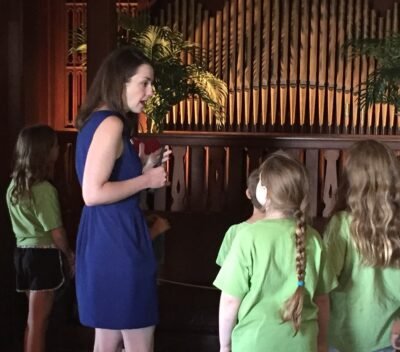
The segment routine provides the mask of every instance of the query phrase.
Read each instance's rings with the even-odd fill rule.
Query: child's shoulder
[[[50,193],[54,193],[57,194],[57,191],[55,187],[52,183],[47,180],[43,180],[34,184],[32,187],[32,191],[34,194],[35,195],[42,195]]]
[[[325,232],[333,231],[334,230],[336,231],[343,226],[348,227],[350,223],[351,219],[350,218],[350,214],[346,211],[340,211],[335,213],[334,213],[330,219],[326,227]]]

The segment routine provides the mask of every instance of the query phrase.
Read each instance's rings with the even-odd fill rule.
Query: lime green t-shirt
[[[327,249],[327,256],[337,276],[339,285],[330,295],[331,301],[331,309],[329,329],[329,344],[342,352],[369,352],[390,346],[390,330],[394,317],[400,317],[400,269],[366,267],[360,263],[360,257],[351,239],[350,230],[350,216],[345,212],[338,212],[330,221],[325,232],[324,239]]]
[[[272,351],[277,352],[313,352],[317,351],[317,343],[318,327],[317,322],[318,310],[313,297],[331,292],[337,283],[332,271],[327,265],[322,241],[319,234],[312,228],[308,227],[306,233],[306,259],[305,292],[301,328],[296,337],[291,323],[282,323],[280,311],[287,299],[291,297],[297,287],[295,235],[295,221],[291,219],[275,219],[271,220],[262,220],[250,225],[238,233],[214,283],[214,285],[226,293],[241,299],[237,323],[232,333],[232,351],[241,352],[245,351],[258,352]]]
[[[238,224],[235,224],[229,227],[229,228],[225,234],[224,238],[221,245],[217,256],[216,263],[221,267],[232,245],[233,241],[236,236],[237,233],[251,224],[245,221]]]
[[[47,180],[36,184],[32,188],[32,201],[24,200],[14,205],[11,201],[11,192],[14,186],[13,180],[7,190],[7,203],[11,220],[13,231],[16,237],[17,247],[24,247],[28,248],[39,247],[48,247],[54,245],[51,235],[51,230],[61,227],[62,223],[57,190]]]

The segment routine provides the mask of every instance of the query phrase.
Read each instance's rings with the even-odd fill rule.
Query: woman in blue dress
[[[76,169],[81,186],[85,205],[81,217],[77,242],[76,259],[76,282],[79,314],[82,325],[95,328],[95,341],[94,352],[112,352],[121,350],[122,343],[127,352],[149,352],[153,350],[154,328],[158,321],[158,312],[156,290],[156,263],[147,226],[143,215],[139,207],[139,192],[146,189],[164,187],[166,180],[166,172],[162,166],[154,167],[155,154],[151,157],[142,156],[143,161],[131,146],[126,114],[130,112],[138,113],[142,111],[146,100],[153,95],[153,69],[147,58],[133,47],[122,47],[114,51],[105,59],[96,75],[76,120],[78,131],[76,154]],[[166,152],[164,161],[169,157]]]

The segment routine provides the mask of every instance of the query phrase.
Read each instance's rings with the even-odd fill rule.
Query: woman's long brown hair
[[[106,106],[111,110],[125,117],[126,113],[124,109],[123,94],[125,89],[125,85],[141,65],[146,64],[151,65],[149,59],[137,49],[131,46],[125,46],[117,49],[110,53],[104,60],[96,74],[84,101],[76,118],[76,126],[79,131],[93,112],[102,105]]]

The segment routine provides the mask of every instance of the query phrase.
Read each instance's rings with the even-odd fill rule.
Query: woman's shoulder
[[[91,113],[87,121],[80,131],[80,134],[91,131],[95,132],[100,125],[106,128],[123,128],[124,123],[123,122],[123,118],[121,114],[117,112],[111,110],[105,109],[107,110],[97,110]]]

